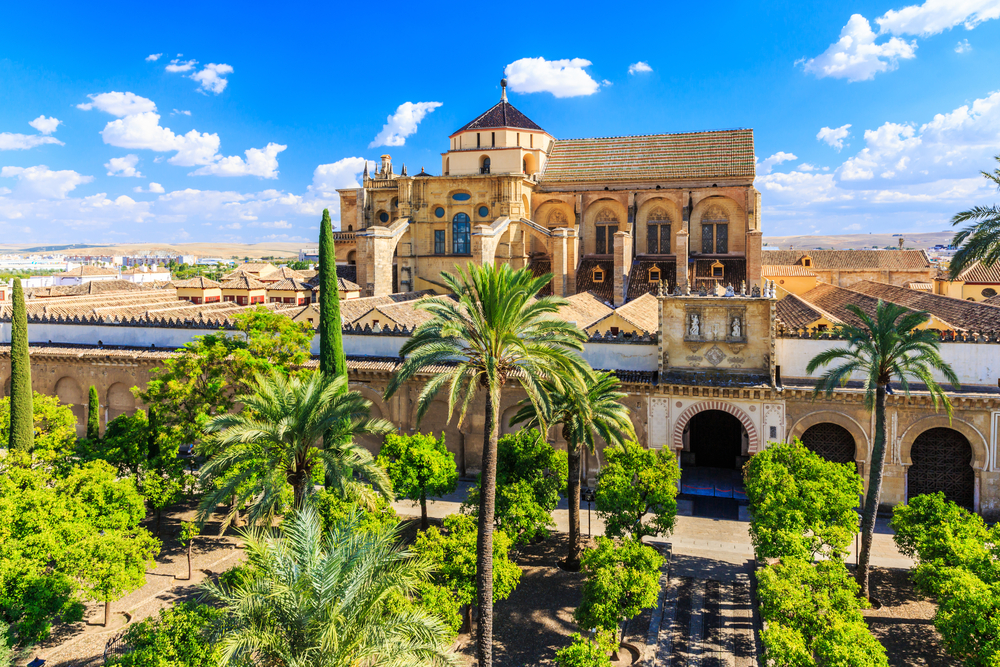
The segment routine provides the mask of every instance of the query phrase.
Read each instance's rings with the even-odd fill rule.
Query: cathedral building
[[[717,285],[760,286],[761,269],[760,193],[752,186],[755,175],[753,133],[750,129],[587,139],[556,139],[508,102],[504,80],[501,100],[451,135],[439,175],[407,173],[405,165],[397,175],[387,154],[374,174],[365,169],[361,188],[341,190],[341,228],[357,232],[357,282],[368,296],[426,289],[442,291],[439,274],[464,261],[505,263],[553,275],[552,292],[564,296],[590,291],[617,306],[645,294],[679,286],[697,290]]]

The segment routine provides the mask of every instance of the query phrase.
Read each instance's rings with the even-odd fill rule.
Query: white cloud
[[[178,166],[194,166],[210,164],[216,160],[220,143],[218,134],[199,133],[196,129],[179,136],[169,129],[159,125],[160,116],[153,112],[145,112],[124,117],[108,123],[102,132],[103,139],[106,144],[128,149],[145,149],[161,152],[177,152],[167,161]]]
[[[228,225],[224,225],[220,228],[227,229],[238,230],[242,228],[241,224],[237,222]]]
[[[829,77],[838,78],[845,78],[852,82],[872,79],[877,73],[895,70],[898,66],[898,60],[915,58],[916,41],[908,42],[895,36],[880,44],[876,44],[876,36],[868,20],[860,14],[854,14],[842,30],[839,40],[831,45],[824,53],[814,58],[802,61],[805,71],[815,74],[819,78]]]
[[[911,5],[899,10],[890,10],[876,20],[882,34],[931,36],[943,32],[961,24],[968,30],[987,20],[1000,18],[1000,0],[927,0],[921,5]]]
[[[77,108],[85,110],[97,109],[118,117],[122,117],[135,114],[156,111],[156,105],[150,100],[130,92],[120,92],[112,91],[107,93],[87,95],[93,102],[78,104]]]
[[[7,178],[18,178],[18,183],[12,193],[15,197],[27,199],[61,199],[78,186],[92,181],[94,177],[82,175],[72,170],[51,171],[45,164],[26,168],[21,167],[7,166],[0,169],[0,177]]]
[[[652,72],[653,70],[650,65],[646,62],[642,61],[638,61],[628,67],[628,74],[645,73]]]
[[[968,39],[963,39],[957,43],[954,51],[959,54],[968,52],[972,50],[972,47]]]
[[[28,135],[17,133],[10,133],[4,132],[0,134],[0,150],[26,150],[40,145],[51,144],[64,145],[62,142],[51,136],[37,135]]]
[[[212,163],[196,170],[188,175],[249,176],[256,176],[261,178],[274,179],[278,178],[278,164],[277,155],[288,147],[274,143],[270,143],[263,149],[252,148],[245,151],[246,161],[238,156],[223,157]]]
[[[764,174],[768,174],[772,172],[773,167],[787,161],[799,159],[793,154],[779,151],[759,163],[757,167],[757,173]]]
[[[141,178],[142,174],[135,169],[139,159],[138,155],[130,154],[123,157],[116,158],[112,158],[104,166],[108,170],[107,175],[111,176],[132,177]]]
[[[443,104],[439,102],[405,102],[398,107],[395,113],[387,118],[387,122],[369,145],[369,148],[380,146],[404,146],[406,137],[416,133],[418,125],[426,115]]]
[[[148,62],[154,62],[158,60],[163,54],[161,53],[157,53],[155,54],[151,54],[144,59]]]
[[[521,93],[549,92],[558,98],[581,96],[596,93],[599,89],[599,85],[584,69],[592,64],[589,60],[578,58],[549,61],[539,57],[537,58],[522,58],[506,66],[505,73],[511,91]]]
[[[182,61],[178,59],[174,59],[165,67],[165,71],[173,73],[191,71],[197,65],[197,61],[195,60]]]
[[[198,82],[200,91],[203,92],[211,92],[215,94],[221,94],[226,87],[229,81],[224,76],[233,73],[233,68],[226,64],[222,64],[208,63],[202,70],[191,75],[190,78]]]
[[[846,124],[836,128],[832,128],[824,126],[816,135],[816,139],[824,142],[838,151],[842,150],[845,145],[844,141],[849,135],[849,130],[852,124]]]
[[[133,191],[137,193],[159,193],[161,194],[165,192],[164,188],[161,184],[154,182],[150,182],[148,188],[149,189],[144,189],[140,186],[133,187]]]
[[[173,110],[171,115],[182,115],[191,116],[191,111],[189,110],[179,110],[175,108]]]
[[[366,160],[360,157],[348,157],[334,163],[319,165],[314,171],[312,184],[308,187],[308,191],[315,196],[330,199],[338,199],[337,189],[355,188],[360,187],[358,176],[363,172]]]
[[[849,225],[844,228],[845,231],[859,231],[863,228],[860,224],[856,223]]]
[[[61,121],[53,117],[47,118],[43,115],[40,115],[39,117],[29,122],[29,125],[45,136],[54,133]]]
[[[249,226],[255,227],[259,227],[273,229],[290,229],[294,226],[288,222],[284,220],[278,220],[278,221],[258,223],[254,223]]]

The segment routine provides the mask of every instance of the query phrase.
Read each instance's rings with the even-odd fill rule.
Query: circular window
[[[981,293],[983,297],[987,298],[991,298],[997,295],[997,291],[992,288],[984,288]]]
[[[486,206],[481,206],[478,210],[479,216],[485,218],[489,216],[489,208]]]
[[[452,195],[452,199],[456,201],[466,201],[471,198],[471,194],[465,193],[459,192],[461,193],[456,193]]]
[[[443,207],[437,207],[434,212],[434,215],[438,218],[443,218],[445,214],[445,211]]]
[[[379,220],[383,223],[385,223],[389,221],[389,217],[388,213],[382,211],[379,215]]]

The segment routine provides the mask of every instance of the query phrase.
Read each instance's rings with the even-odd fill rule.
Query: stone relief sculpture
[[[692,314],[691,316],[689,330],[689,336],[695,338],[700,337],[700,319],[698,314]]]
[[[731,331],[732,337],[737,339],[742,337],[741,322],[739,317],[734,317],[732,323],[732,327]]]

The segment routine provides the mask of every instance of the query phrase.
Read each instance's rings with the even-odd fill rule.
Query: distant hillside
[[[878,233],[866,234],[825,235],[807,236],[763,237],[764,245],[775,246],[783,250],[792,249],[857,249],[874,246],[898,248],[900,236],[904,241],[904,248],[917,249],[927,249],[937,245],[949,245],[955,233],[947,230],[947,232],[919,233],[903,233],[899,235]]]
[[[139,254],[158,255],[194,255],[203,257],[244,258],[258,259],[264,257],[289,258],[297,258],[299,249],[312,245],[308,243],[273,242],[252,244],[222,243],[188,243],[166,244],[162,243],[105,245],[63,245],[39,246],[0,244],[0,253],[10,253],[33,254],[57,252],[67,254],[114,255],[135,255]]]

